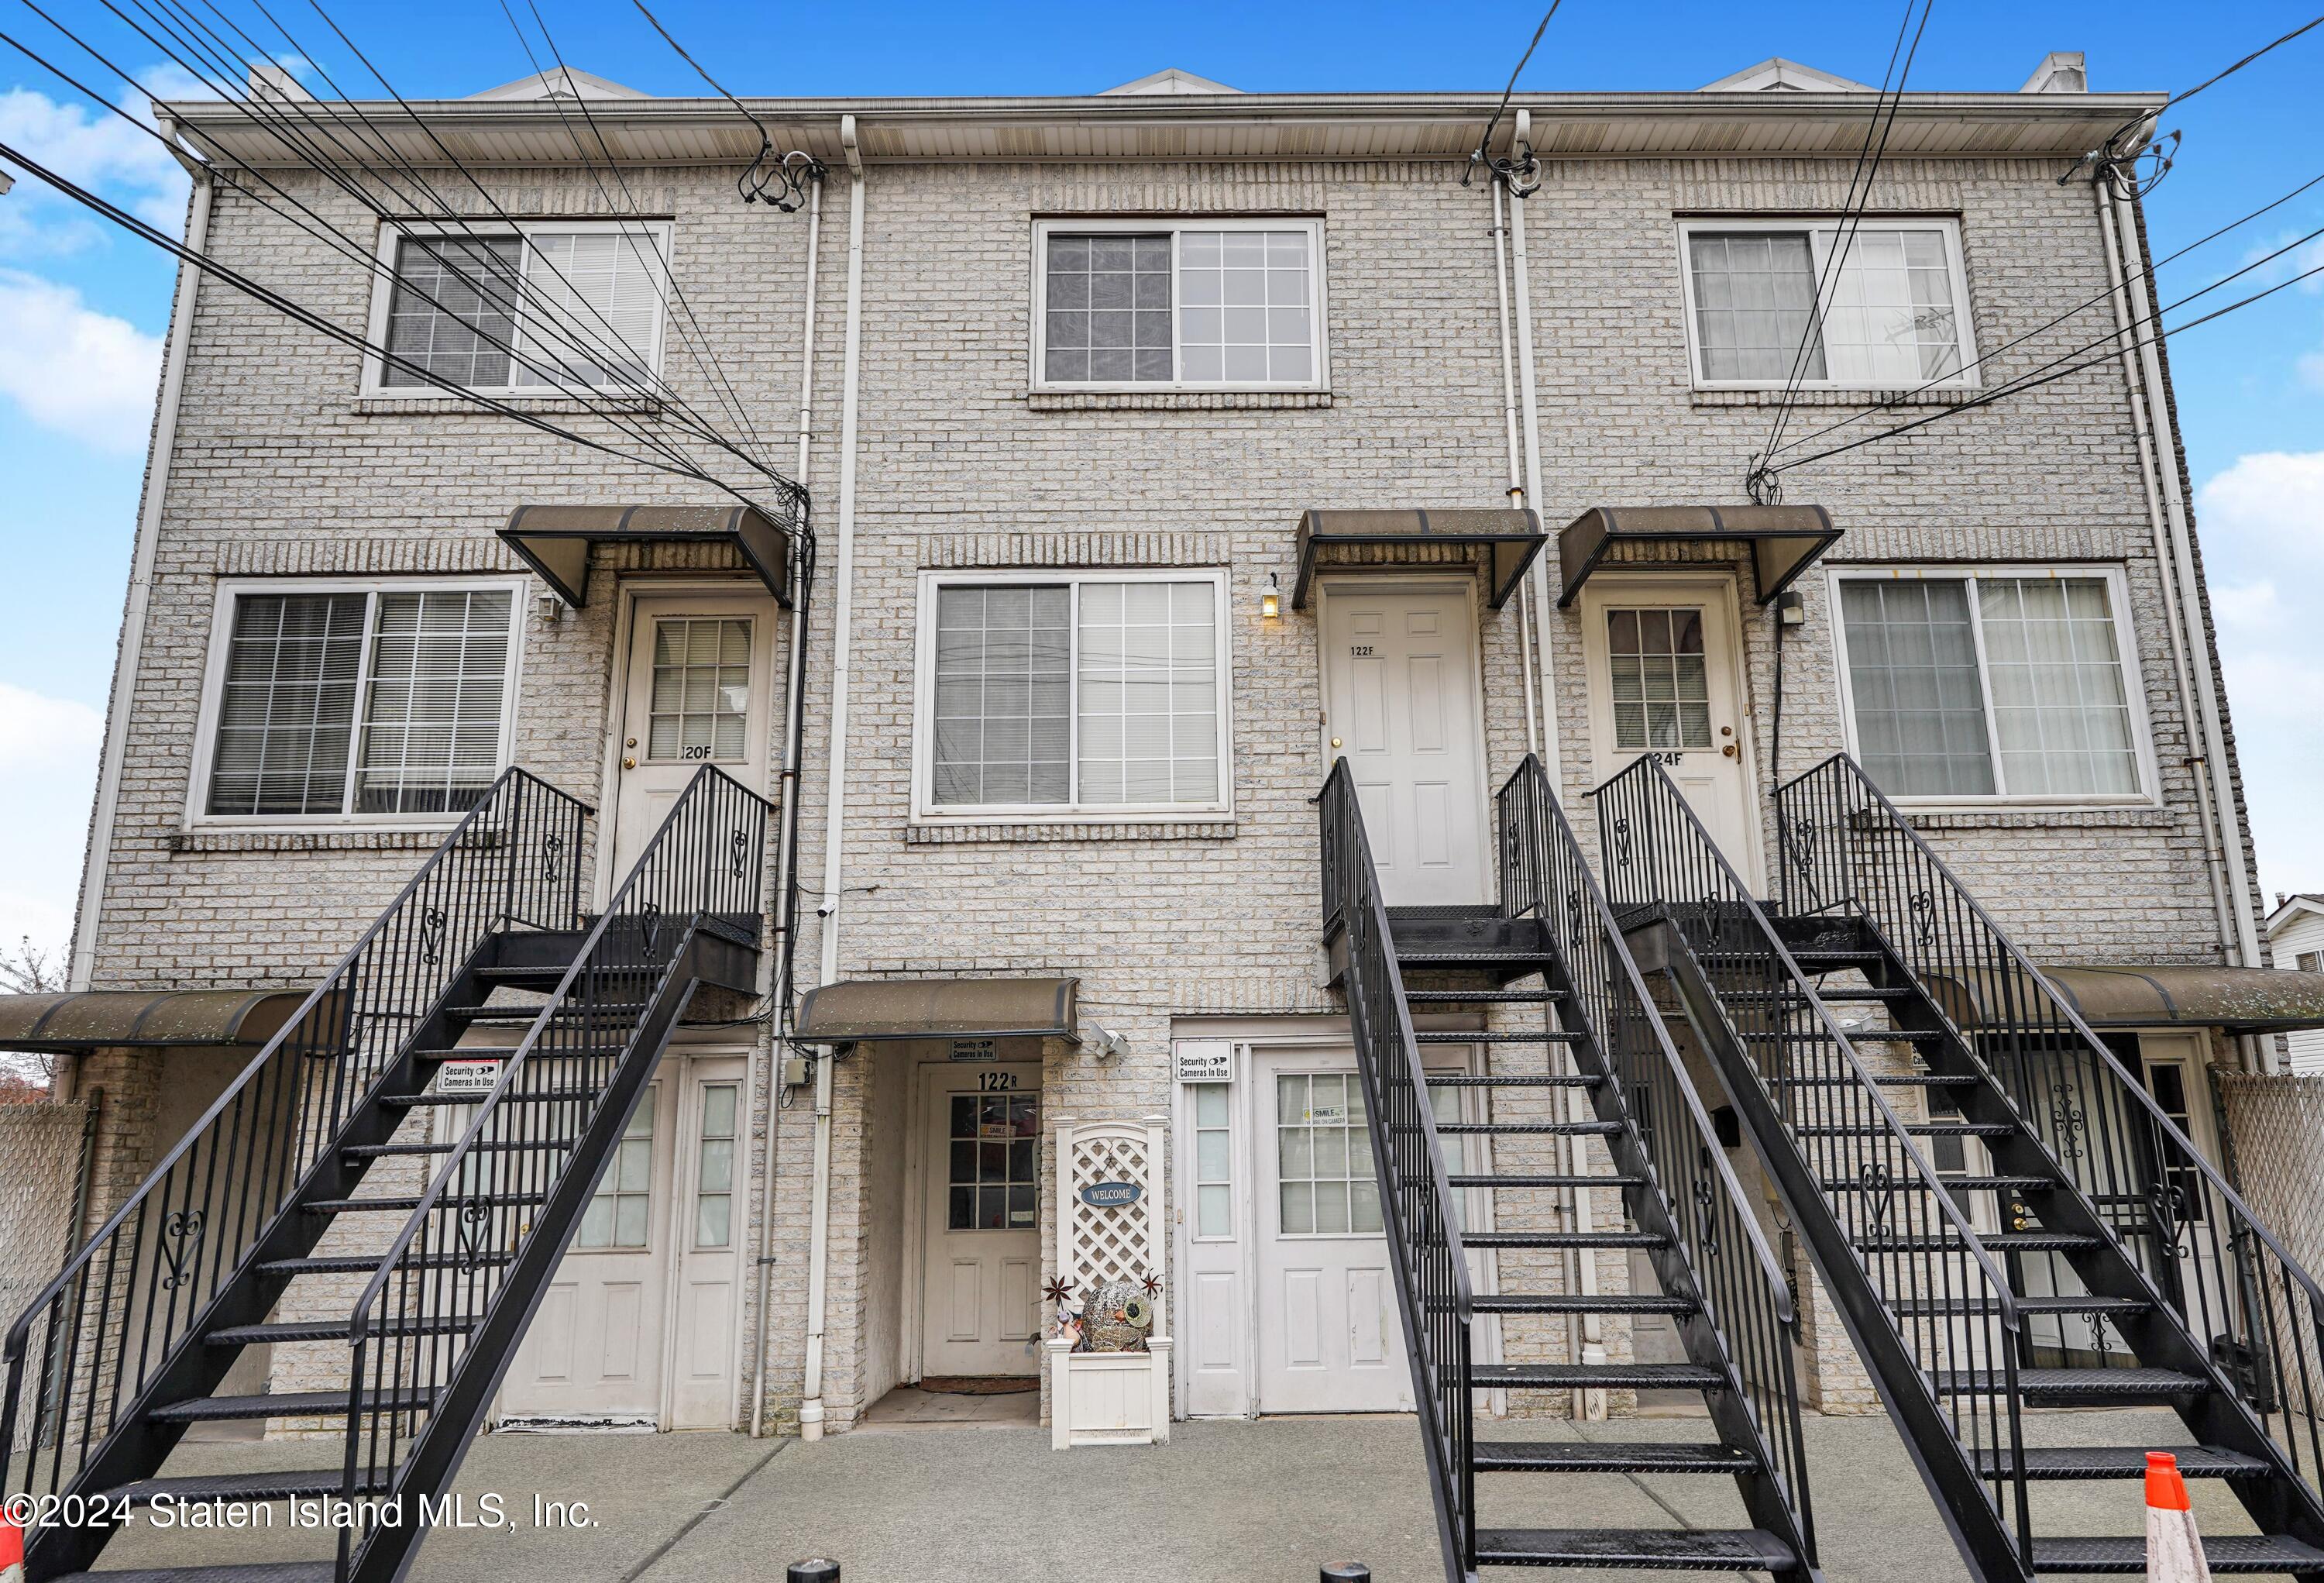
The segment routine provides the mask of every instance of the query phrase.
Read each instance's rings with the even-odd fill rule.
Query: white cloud
[[[164,145],[144,129],[152,125],[149,100],[124,88],[124,105],[142,125],[134,125],[108,110],[51,97],[36,90],[16,87],[0,95],[0,138],[69,181],[100,194],[173,236],[181,230],[190,179]],[[8,213],[0,245],[19,255],[76,253],[104,235],[106,227],[71,200],[29,176],[10,197],[23,206]],[[173,69],[146,74],[153,91],[163,97],[206,97],[209,95]]]
[[[99,710],[76,700],[51,697],[0,681],[0,754],[11,764],[11,773],[0,777],[0,873],[7,878],[0,892],[0,943],[12,951],[22,938],[51,955],[60,955],[69,942],[103,724]]]
[[[134,455],[147,443],[162,344],[125,320],[88,309],[77,291],[22,272],[0,269],[0,393],[12,398],[32,421],[115,455]]]
[[[2245,455],[2202,486],[2198,500],[2205,539],[2241,559],[2250,554],[2259,565],[2282,557],[2324,560],[2324,450],[2302,453],[2267,452]]]

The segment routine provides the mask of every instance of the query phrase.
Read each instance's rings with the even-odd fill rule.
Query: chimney
[[[2089,91],[2085,56],[2082,51],[2056,51],[2047,55],[2018,91],[2032,94],[2084,93]]]

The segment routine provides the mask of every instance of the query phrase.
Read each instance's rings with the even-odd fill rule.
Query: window
[[[574,1243],[577,1248],[589,1251],[637,1251],[650,1246],[654,1127],[658,1087],[649,1086],[641,1096],[585,1209]]]
[[[1868,775],[1892,797],[1930,799],[2127,800],[2145,795],[2144,724],[2130,680],[2136,671],[2116,614],[2123,605],[2118,574],[2107,570],[2026,572],[2006,569],[1964,574],[1841,573],[1835,576],[1842,664],[1853,747]]]
[[[2298,952],[2295,958],[2296,970],[2303,972],[2324,972],[2324,951]]]
[[[1225,1083],[1192,1084],[1194,1110],[1194,1166],[1196,1208],[1196,1237],[1232,1237],[1231,1086]]]
[[[1003,1094],[954,1094],[949,1097],[947,1230],[1023,1230],[1038,1225],[1039,1128],[1038,1097]]]
[[[1836,223],[1774,224],[1718,221],[1683,226],[1685,293],[1697,383],[1707,385],[1783,387],[1796,373],[1803,387],[1888,390],[1933,383],[1973,386],[1973,352],[1957,227],[1950,221],[1859,225],[1849,238]]]
[[[398,358],[466,389],[511,392],[637,390],[652,387],[659,366],[669,227],[663,223],[521,225],[502,235],[391,230],[383,239],[383,261],[392,264],[397,279],[382,282],[371,338]],[[418,371],[374,356],[367,364],[367,387],[381,393],[442,393]]]
[[[1218,636],[1224,587],[1219,574],[929,580],[924,585],[921,716],[922,810],[935,814],[1004,810],[1039,813],[1172,813],[1225,808],[1226,680]]]
[[[1320,223],[1313,220],[1220,221],[1182,227],[1150,222],[1041,221],[1036,227],[1035,386],[1040,388],[1260,389],[1312,390],[1324,387]]]
[[[229,588],[222,602],[205,761],[197,777],[198,818],[268,819],[456,814],[474,806],[503,768],[507,718],[514,694],[513,587],[323,588],[276,592]]]
[[[1362,1091],[1354,1074],[1289,1073],[1277,1075],[1277,1141],[1280,1229],[1284,1236],[1378,1235],[1383,1230],[1377,1180]]]
[[[1699,608],[1675,607],[1609,610],[1609,666],[1618,750],[1633,752],[1651,749],[1706,748],[1711,745],[1702,613]]]
[[[738,1088],[735,1084],[706,1085],[702,1091],[702,1123],[697,1145],[694,1246],[703,1249],[724,1248],[731,1245]]]

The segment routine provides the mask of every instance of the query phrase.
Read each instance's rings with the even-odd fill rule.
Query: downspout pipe
[[[2229,896],[2234,909],[2233,935],[2243,966],[2259,967],[2263,962],[2249,880],[2243,861],[2242,820],[2235,801],[2210,642],[2204,625],[2201,586],[2194,560],[2190,518],[2179,467],[2175,418],[2170,410],[2160,356],[2160,301],[2145,257],[2133,200],[2109,180],[2107,199],[2115,219],[2126,270],[2144,273],[2151,331],[2137,338],[2159,471],[2162,477],[2173,570],[2179,583],[2181,616],[2195,682],[2210,805],[2215,809]]]
[[[865,199],[864,172],[853,115],[841,117],[841,138],[851,176],[839,466],[831,744],[827,757],[826,823],[823,895],[818,910],[821,949],[819,983],[830,984],[837,978],[844,820],[844,783],[849,727],[849,673],[852,629]],[[821,1439],[825,1414],[822,1386],[826,1322],[834,1053],[827,1051],[816,1060],[805,1373],[799,1426],[804,1440]]]
[[[1490,184],[1493,219],[1491,233],[1495,264],[1501,375],[1504,390],[1503,413],[1508,464],[1508,496],[1513,505],[1522,508],[1528,499],[1522,482],[1517,387],[1513,356],[1507,245],[1508,227],[1502,183],[1497,177]],[[1523,678],[1528,751],[1539,754],[1541,745],[1535,673],[1536,656],[1533,588],[1529,579],[1520,588],[1519,666]]]
[[[201,271],[188,260],[179,269],[157,405],[151,461],[140,508],[97,783],[87,843],[69,969],[69,988],[87,990],[92,977],[123,773],[131,708],[141,664],[161,517],[172,468],[182,390]],[[207,167],[179,151],[172,128],[163,124],[172,152],[193,175],[186,240],[189,250],[198,255],[205,249],[214,193],[214,183]]]
[[[771,986],[776,996],[768,1050],[762,1059],[768,1073],[763,1133],[759,1159],[760,1201],[757,1221],[755,1328],[751,1373],[751,1436],[764,1435],[765,1377],[771,1326],[769,1321],[777,1136],[776,1098],[781,1070],[783,1036],[790,1019],[789,991],[797,953],[798,918],[793,898],[798,826],[798,809],[805,721],[804,661],[815,568],[803,558],[788,649],[786,700],[788,715],[779,782],[780,825],[775,891],[779,935]],[[794,479],[806,490],[810,461],[822,181],[813,181],[808,197],[800,385]]]

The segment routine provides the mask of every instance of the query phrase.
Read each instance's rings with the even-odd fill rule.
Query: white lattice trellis
[[[1060,1171],[1057,1267],[1059,1276],[1078,1294],[1103,1282],[1160,1280],[1164,1263],[1164,1124],[1157,1117],[1142,1122],[1058,1123],[1056,1156]],[[1083,1199],[1084,1189],[1120,1181],[1138,1185],[1142,1193],[1135,1203],[1110,1208],[1091,1206]]]

